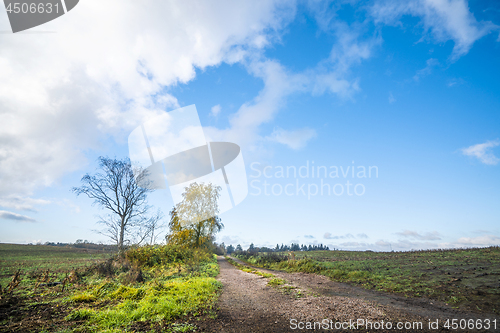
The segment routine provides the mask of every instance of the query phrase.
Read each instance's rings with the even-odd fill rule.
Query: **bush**
[[[152,267],[158,265],[195,264],[210,258],[210,254],[202,250],[183,247],[175,245],[164,245],[162,246],[145,246],[129,249],[125,254],[126,258],[132,262],[142,266]]]
[[[262,265],[264,266],[276,263],[279,263],[283,261],[287,261],[288,260],[287,256],[278,254],[276,253],[266,253],[268,254],[261,255],[256,257],[256,259],[255,263],[258,265]]]
[[[240,259],[244,260],[252,264],[258,265],[264,267],[269,267],[270,265],[286,261],[289,261],[287,256],[272,252],[263,254],[257,254],[247,251],[242,251],[235,255],[235,256]]]

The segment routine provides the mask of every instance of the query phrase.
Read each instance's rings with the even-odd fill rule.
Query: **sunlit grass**
[[[125,329],[135,322],[145,322],[162,325],[172,323],[178,318],[199,316],[214,308],[222,285],[214,278],[220,271],[214,257],[198,264],[195,271],[184,266],[169,267],[168,265],[158,265],[153,268],[144,270],[147,280],[143,283],[127,284],[121,283],[119,278],[110,279],[110,278],[90,280],[87,289],[70,297],[68,301],[75,304],[81,304],[65,318],[69,321],[85,320],[85,330],[91,332],[99,332],[107,330],[121,330]],[[193,329],[190,324],[176,325],[168,329],[173,332],[189,331]]]
[[[280,278],[273,278],[268,281],[268,285],[273,286],[277,286],[285,284],[287,282],[284,279]]]

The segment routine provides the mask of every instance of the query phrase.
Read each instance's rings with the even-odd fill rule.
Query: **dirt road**
[[[323,276],[301,273],[287,273],[258,269],[286,280],[285,284],[273,287],[268,285],[270,278],[264,278],[258,275],[242,271],[227,262],[223,257],[219,257],[220,273],[218,278],[224,285],[223,292],[219,300],[218,318],[204,322],[199,329],[204,332],[303,332],[313,330],[316,321],[316,331],[323,331],[327,328],[335,332],[353,331],[354,326],[358,331],[389,332],[432,332],[449,331],[442,328],[445,320],[451,318],[479,319],[478,315],[461,313],[441,303],[422,299],[414,299],[362,289],[345,284],[334,282]],[[439,319],[439,329],[429,329],[429,318],[434,322]],[[398,323],[407,326],[398,329]],[[473,330],[462,330],[461,332],[476,332]],[[356,326],[362,320],[366,324]],[[481,332],[495,332],[490,329]],[[390,322],[392,329],[387,329]]]

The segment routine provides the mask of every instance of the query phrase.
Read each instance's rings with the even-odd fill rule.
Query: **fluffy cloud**
[[[16,195],[8,195],[0,199],[0,206],[5,207],[12,208],[18,210],[35,211],[34,206],[50,204],[52,201],[41,199],[35,199],[27,197],[23,197]]]
[[[306,146],[307,142],[316,136],[316,130],[308,128],[304,128],[296,130],[288,131],[281,128],[277,127],[270,136],[266,137],[271,141],[274,141],[286,145],[292,149],[297,150],[302,148]]]
[[[493,235],[482,235],[484,236],[472,237],[462,237],[457,240],[456,244],[460,246],[466,247],[468,246],[473,247],[480,246],[478,247],[489,246],[496,246],[500,245],[500,237]]]
[[[36,220],[27,216],[22,215],[11,212],[0,210],[0,219],[4,219],[13,220],[19,222],[36,222]]]
[[[474,43],[476,41],[494,30],[498,30],[499,27],[490,22],[477,21],[474,16],[469,10],[467,1],[463,0],[421,0],[399,1],[383,0],[381,1],[376,1],[370,10],[370,14],[374,18],[375,22],[397,25],[401,24],[400,20],[403,15],[411,15],[421,18],[423,26],[425,32],[429,32],[436,41],[442,42],[452,39],[455,43],[451,59],[455,60],[468,52]]]
[[[496,147],[500,145],[500,140],[497,140],[492,141],[488,141],[484,143],[480,144],[473,145],[469,147],[461,149],[461,151],[465,156],[469,156],[474,157],[478,159],[483,163],[489,165],[497,165],[500,159],[493,154],[492,148]]]
[[[241,240],[236,236],[224,236],[219,240],[222,242],[226,245],[231,245],[231,244],[235,246],[239,243],[241,243]]]
[[[424,234],[421,234],[417,232],[408,230],[403,230],[405,231],[396,233],[397,235],[402,236],[407,238],[411,238],[421,240],[439,240],[441,239],[441,235],[436,231],[432,232],[428,232]]]
[[[378,240],[377,242],[371,243],[353,241],[345,242],[336,245],[332,244],[327,244],[331,248],[335,248],[340,249],[362,251],[366,250],[379,251],[404,251],[424,249],[428,249],[445,248],[440,244],[432,242],[420,242],[404,240],[395,241],[393,242],[385,240]],[[447,246],[450,247],[459,247],[457,246]]]
[[[211,110],[210,114],[215,117],[217,117],[219,114],[221,110],[221,108],[220,104],[216,105],[211,108]]]
[[[148,117],[178,106],[176,98],[170,95],[165,87],[187,82],[195,77],[195,69],[216,65],[224,61],[231,63],[238,61],[264,47],[286,20],[294,15],[294,5],[278,1],[235,2],[197,3],[193,1],[171,2],[110,0],[81,2],[74,10],[60,18],[44,25],[43,29],[56,32],[44,34],[16,34],[2,39],[0,47],[0,160],[0,175],[3,186],[0,192],[4,206],[22,205],[17,198],[8,203],[11,193],[21,198],[31,195],[36,188],[50,185],[63,174],[81,168],[86,162],[82,151],[90,149],[102,150],[102,139],[110,135],[118,140]],[[1,30],[9,30],[7,15],[0,15]]]
[[[351,234],[349,233],[344,235],[338,236],[337,236],[330,234],[332,233],[326,232],[323,237],[325,239],[351,239],[356,238]],[[364,238],[368,237],[364,234],[359,234],[358,236],[362,235],[361,236],[360,238]]]

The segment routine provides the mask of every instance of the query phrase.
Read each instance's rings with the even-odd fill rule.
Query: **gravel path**
[[[223,257],[219,257],[220,273],[217,279],[223,283],[223,292],[219,300],[218,318],[204,322],[200,326],[201,332],[298,332],[312,331],[306,327],[308,322],[312,325],[319,322],[326,323],[321,328],[316,324],[317,331],[325,331],[327,325],[333,332],[347,332],[346,327],[351,320],[354,324],[359,319],[380,324],[383,320],[386,326],[389,320],[394,326],[399,322],[421,322],[423,329],[377,329],[367,330],[362,326],[358,327],[358,331],[389,332],[438,332],[442,330],[428,330],[428,318],[459,318],[465,315],[436,302],[412,299],[366,290],[348,285],[334,282],[323,276],[301,273],[289,273],[258,269],[260,271],[269,272],[288,281],[284,285],[272,287],[267,284],[270,278],[264,278],[258,275],[241,271],[229,263]],[[305,329],[299,329],[299,322],[303,323]],[[335,327],[335,322],[345,325]],[[471,314],[466,318],[477,318]]]

